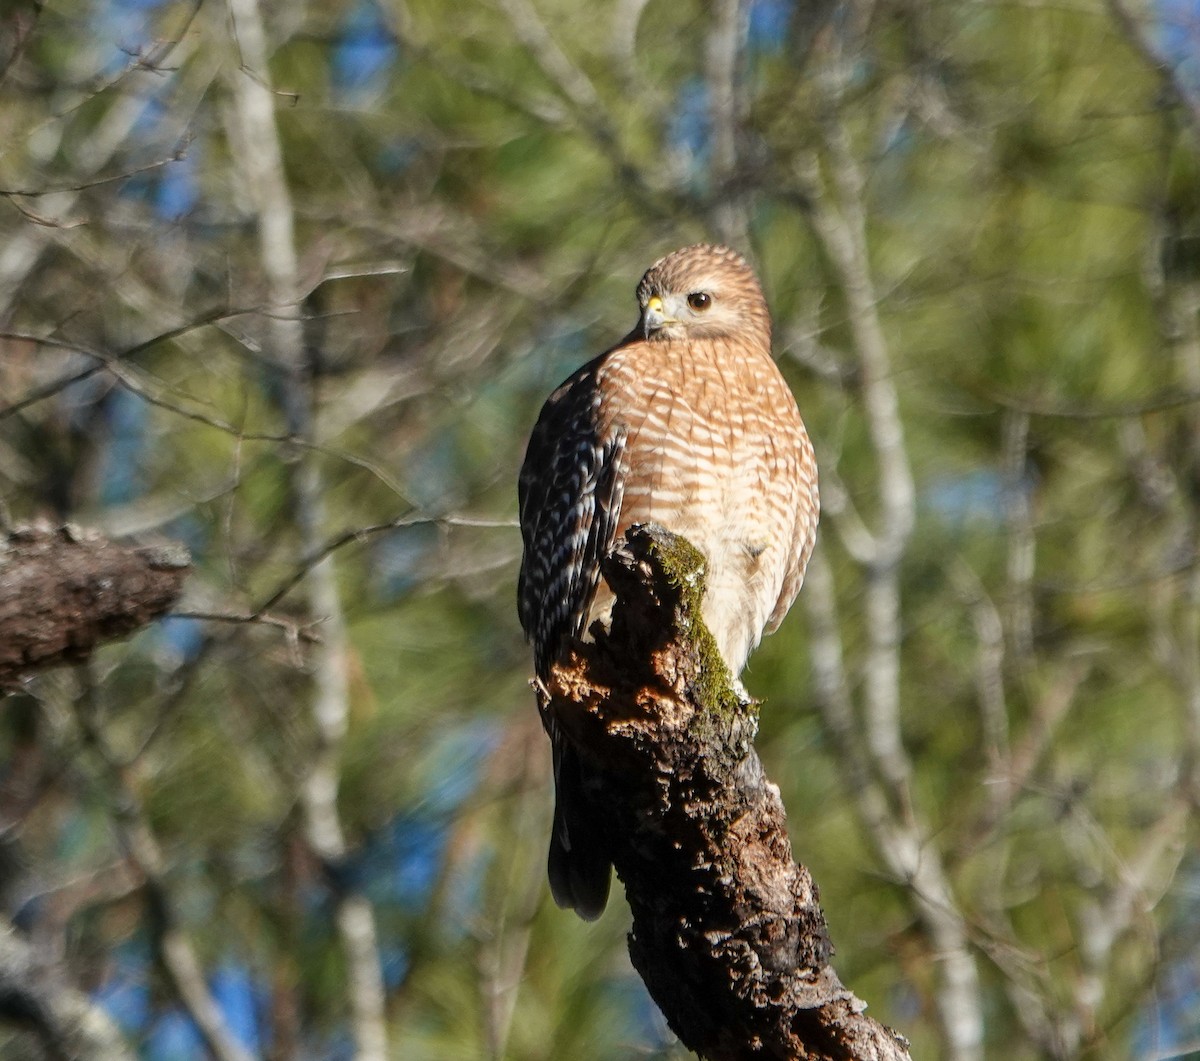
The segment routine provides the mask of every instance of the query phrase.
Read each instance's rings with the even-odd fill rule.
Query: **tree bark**
[[[603,567],[617,598],[610,631],[594,630],[595,641],[570,646],[539,693],[539,707],[577,746],[586,766],[586,790],[634,916],[628,945],[634,965],[682,1043],[710,1061],[757,1059],[908,1059],[907,1040],[864,1014],[865,1004],[843,986],[828,961],[832,951],[815,881],[793,858],[778,788],[768,780],[751,743],[757,729],[757,705],[740,696],[699,617],[704,571],[703,556],[685,541],[656,527],[633,528]]]
[[[191,563],[183,546],[139,546],[119,544],[67,524],[61,527],[35,526],[0,534],[0,688],[37,669],[85,659],[101,643],[122,637],[165,613],[177,600]]]

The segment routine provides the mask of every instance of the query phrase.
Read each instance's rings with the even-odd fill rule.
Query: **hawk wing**
[[[613,547],[623,496],[625,468],[622,458],[626,436],[624,430],[600,431],[601,398],[596,377],[604,354],[574,373],[545,403],[531,437],[519,479],[519,511],[524,550],[518,584],[518,613],[524,631],[534,645],[537,674],[545,675],[568,637],[582,637],[600,578],[600,562]]]
[[[815,543],[820,505],[815,454],[805,433],[798,448],[799,456],[792,474],[792,480],[800,491],[795,508],[795,527],[793,539],[793,550],[779,595],[765,628],[765,633],[774,632],[782,622],[800,590]]]

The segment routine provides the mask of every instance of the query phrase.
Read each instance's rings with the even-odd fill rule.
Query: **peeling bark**
[[[17,529],[0,536],[0,688],[33,670],[86,659],[99,644],[124,636],[164,614],[177,599],[191,564],[186,549],[177,545],[149,547],[119,544],[67,524],[61,527],[37,526]]]
[[[652,527],[633,529],[605,564],[604,574],[617,595],[611,630],[568,649],[539,693],[540,709],[577,745],[586,767],[585,788],[634,915],[629,944],[632,961],[681,1042],[710,1061],[741,1059],[908,1059],[907,1040],[864,1014],[865,1004],[843,986],[828,961],[832,951],[816,885],[807,869],[793,861],[779,789],[769,781],[751,744],[757,729],[757,706],[737,696],[698,616],[703,589],[703,558],[672,534]]]

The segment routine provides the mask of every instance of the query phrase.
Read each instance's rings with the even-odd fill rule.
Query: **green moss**
[[[743,700],[735,688],[728,668],[720,653],[714,637],[703,622],[701,606],[705,591],[706,559],[703,553],[683,537],[674,535],[667,539],[654,541],[653,551],[658,556],[669,583],[680,590],[685,623],[680,633],[695,646],[699,662],[697,688],[697,699],[701,705],[723,718],[729,717],[743,707]]]

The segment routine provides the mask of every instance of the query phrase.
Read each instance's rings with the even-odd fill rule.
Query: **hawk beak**
[[[644,308],[641,321],[643,338],[648,338],[654,332],[670,322],[666,315],[662,300],[658,295],[650,297]]]

